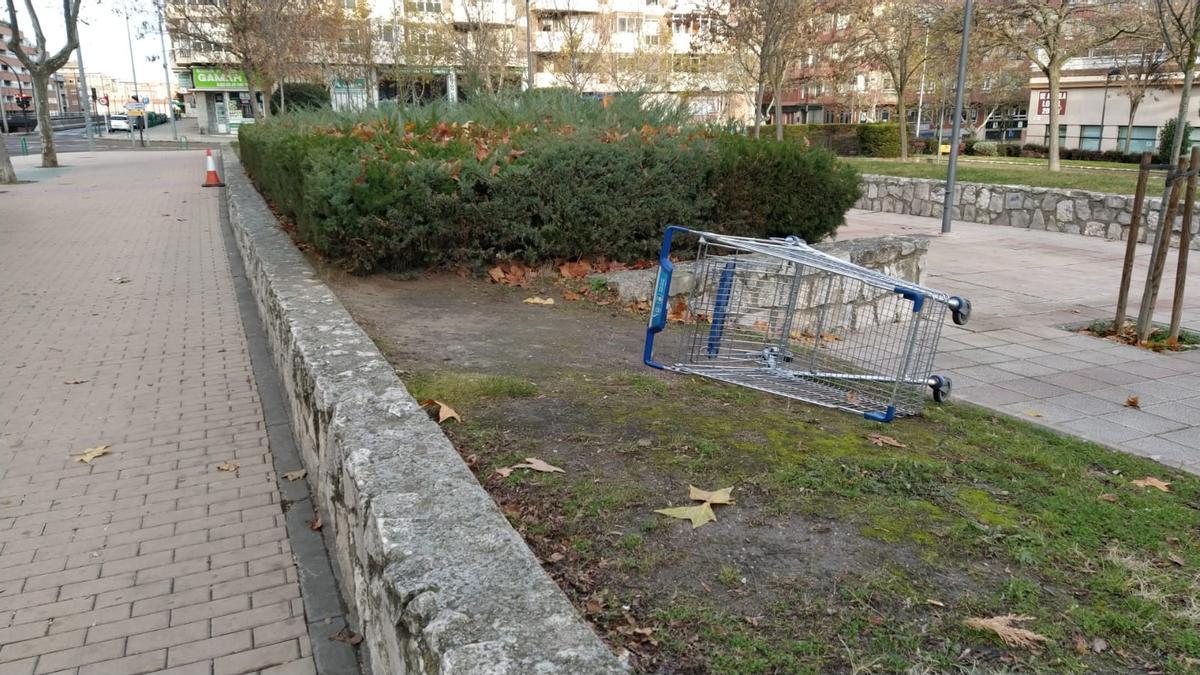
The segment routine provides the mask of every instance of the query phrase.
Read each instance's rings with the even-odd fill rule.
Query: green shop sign
[[[193,88],[198,89],[247,89],[247,83],[244,73],[240,70],[229,70],[213,68],[193,68]]]

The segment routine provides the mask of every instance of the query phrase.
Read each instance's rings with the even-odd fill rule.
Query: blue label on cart
[[[661,325],[662,321],[660,316],[663,312],[667,299],[668,285],[670,280],[671,272],[661,267],[657,279],[650,319],[650,325]]]

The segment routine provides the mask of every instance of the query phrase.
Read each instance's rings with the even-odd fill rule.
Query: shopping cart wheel
[[[930,376],[928,384],[931,388],[935,402],[942,403],[945,399],[949,397],[952,389],[952,382],[950,378],[938,375]]]
[[[971,313],[971,305],[968,299],[954,296],[949,299],[948,305],[952,312],[952,320],[957,325],[965,325],[969,320]]]

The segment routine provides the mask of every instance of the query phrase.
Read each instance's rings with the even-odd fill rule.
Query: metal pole
[[[919,86],[918,107],[916,119],[916,123],[914,133],[914,139],[920,138],[920,129],[922,117],[923,102],[926,74],[928,59],[928,46],[929,34],[927,28],[925,38],[925,50],[926,58],[922,65],[922,72]]]
[[[531,7],[530,0],[525,0],[526,14],[526,45],[527,67],[526,90],[533,89],[534,68],[531,43],[532,39],[532,30]]]
[[[1106,108],[1108,96],[1108,92],[1112,75],[1110,71],[1106,78],[1104,90],[1104,96],[1102,104],[1102,109],[1100,130],[1097,151],[1103,151],[1103,144],[1105,128]]]
[[[171,126],[173,140],[178,140],[178,135],[174,113],[173,100],[170,75],[167,56],[163,26],[163,5],[161,0],[155,3],[157,14],[164,79],[166,87],[167,111]]]
[[[947,234],[951,232],[951,214],[954,201],[954,192],[962,113],[968,55],[968,43],[973,11],[974,0],[965,0],[959,65],[956,89],[954,115],[952,122],[951,152],[949,159],[945,194],[942,218],[942,233]]]
[[[132,46],[132,40],[129,22],[129,14],[127,10],[125,17],[126,19],[127,38],[134,89],[134,99],[140,103],[140,96],[136,73],[136,68]],[[140,145],[145,148],[143,125],[140,120],[137,124],[139,133]],[[130,130],[131,144],[133,143],[132,127]],[[127,121],[134,116],[127,114]]]
[[[95,146],[92,124],[91,107],[91,102],[86,82],[86,78],[83,58],[82,53],[82,40],[77,47],[77,57],[79,73],[79,94],[85,122],[85,133],[87,140],[89,152],[94,152]]]

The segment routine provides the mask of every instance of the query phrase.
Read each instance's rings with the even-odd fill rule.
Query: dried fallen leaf
[[[1129,395],[1124,404],[1127,407],[1138,409],[1140,409],[1140,401],[1139,396],[1135,395]]]
[[[515,469],[529,469],[540,472],[547,473],[565,473],[565,470],[550,464],[540,459],[531,457],[526,458],[524,462],[497,469],[497,473],[503,477],[508,477]]]
[[[884,435],[872,433],[868,435],[868,440],[873,444],[880,447],[887,446],[898,448],[906,448],[907,446],[894,438]]]
[[[1100,637],[1096,637],[1092,639],[1091,650],[1096,653],[1101,653],[1108,650],[1109,646],[1106,640]]]
[[[422,408],[433,406],[437,406],[437,420],[439,424],[443,423],[450,419],[456,420],[461,423],[463,418],[451,407],[437,400],[431,399],[426,399],[419,402]]]
[[[1118,503],[1119,499],[1118,495],[1111,493],[1105,493],[1100,495],[1099,495],[1098,499],[1108,502],[1113,503]]]
[[[563,296],[564,300],[569,301],[576,301],[580,300],[582,296],[579,293],[571,291],[564,291]]]
[[[317,531],[321,530],[323,523],[319,512],[314,519],[308,521],[308,525],[310,530]]]
[[[101,446],[85,449],[82,454],[73,458],[75,462],[82,462],[90,465],[93,460],[103,455],[108,454],[111,445],[104,445]]]
[[[504,271],[499,265],[488,270],[488,273],[492,280],[497,283],[502,283],[506,276]]]
[[[123,284],[131,282],[130,278],[123,276],[118,276],[110,279],[113,283],[119,284]]]
[[[570,279],[581,279],[592,272],[592,265],[586,261],[577,261],[573,262],[566,262],[559,266],[560,274],[564,277]]]
[[[1040,644],[1050,641],[1047,637],[1014,625],[1017,622],[1032,620],[1033,617],[1008,614],[989,618],[968,618],[963,622],[969,627],[979,630],[995,632],[1009,647],[1024,648],[1037,648]]]
[[[715,521],[716,519],[710,504],[707,501],[696,505],[655,510],[655,512],[669,517],[681,519],[690,520],[692,524],[693,529],[697,528],[709,522]]]
[[[220,471],[233,472],[237,471],[240,467],[239,463],[233,462],[223,462],[215,467]]]
[[[523,300],[524,304],[543,305],[554,305],[555,301],[551,298],[546,298],[535,296]]]
[[[926,600],[927,604],[938,607],[945,607],[944,603],[935,599],[930,598]]]
[[[1073,638],[1073,648],[1076,653],[1081,655],[1087,653],[1089,649],[1089,646],[1085,638],[1079,634],[1075,634]]]
[[[1039,418],[1044,417],[1043,413],[1033,410],[1029,410],[1025,412],[1029,416]]]
[[[78,380],[70,380],[64,381],[64,384],[71,385],[75,385],[85,383],[89,381],[85,379],[80,379]]]
[[[601,612],[603,608],[603,605],[601,601],[595,599],[591,599],[586,602],[585,606],[587,614],[597,614]]]
[[[736,502],[731,496],[732,487],[711,491],[702,490],[693,486],[689,485],[689,499],[698,501],[702,501],[711,504],[735,504]]]
[[[355,646],[359,644],[363,641],[363,637],[347,628],[344,628],[329,637],[329,640],[343,642]]]
[[[1168,560],[1178,566],[1182,567],[1186,566],[1186,561],[1182,557],[1174,553],[1170,553],[1166,556]]]
[[[1163,492],[1169,492],[1171,483],[1162,481],[1154,477],[1149,476],[1131,481],[1133,485],[1145,488],[1152,487]]]
[[[283,478],[284,478],[290,481],[295,481],[301,479],[305,477],[307,473],[306,469],[300,469],[298,470],[291,471],[283,474]]]
[[[668,321],[679,323],[686,323],[690,318],[690,312],[687,303],[684,299],[680,298],[670,307],[667,317]]]

